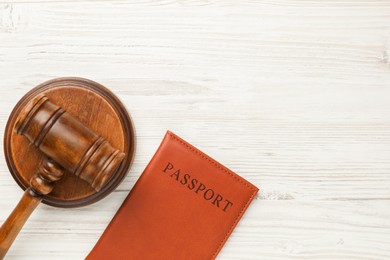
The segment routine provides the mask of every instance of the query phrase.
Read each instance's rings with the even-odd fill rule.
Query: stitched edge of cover
[[[193,152],[199,155],[203,158],[205,159],[213,165],[220,169],[249,188],[254,191],[258,188],[256,188],[250,183],[227,168],[198,149],[179,137],[173,133],[169,131],[166,133],[171,136],[174,139],[189,149]]]
[[[255,191],[254,190],[252,194],[249,198],[247,202],[238,215],[225,236],[218,246],[217,249],[212,256],[212,259],[215,259],[217,255],[220,251],[230,235],[238,223],[245,211],[246,210],[253,199],[257,192]]]
[[[213,255],[212,255],[211,259],[215,259],[217,255],[220,251],[222,247],[242,216],[245,211],[246,210],[256,194],[258,190],[255,186],[239,176],[224,166],[201,151],[170,131],[167,131],[167,134],[175,140],[187,148],[191,151],[205,159],[213,165],[220,169],[227,174],[240,182],[250,189],[252,193],[248,200],[235,219],[233,223],[230,227],[224,238],[222,239]]]

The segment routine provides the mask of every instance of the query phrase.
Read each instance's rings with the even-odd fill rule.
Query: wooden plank
[[[168,128],[258,186],[262,190],[220,254],[221,259],[388,259],[390,238],[390,119],[390,1],[212,1],[208,2],[152,1],[68,1],[42,2],[19,1],[0,5],[0,137],[4,134],[7,117],[18,100],[32,87],[48,79],[60,76],[78,76],[90,78],[107,86],[119,96],[131,113],[137,130],[137,151],[134,164],[128,176],[116,192],[97,204],[81,209],[56,209],[44,205],[36,211],[9,253],[9,259],[24,259],[83,258],[92,247],[149,161]],[[23,194],[8,172],[4,158],[0,162],[0,221],[4,220]],[[0,143],[0,158],[5,157]]]

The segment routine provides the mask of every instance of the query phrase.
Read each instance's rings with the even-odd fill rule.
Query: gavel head
[[[54,104],[44,95],[39,95],[28,103],[24,109],[17,118],[14,130],[19,134],[23,135],[29,139],[38,149],[65,169],[73,174],[86,181],[97,191],[98,191],[113,177],[120,167],[125,155],[123,152],[111,146],[109,142],[89,128],[83,124],[73,116]]]

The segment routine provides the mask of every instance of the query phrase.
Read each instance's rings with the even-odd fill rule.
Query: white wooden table
[[[0,136],[3,136],[7,118],[15,104],[29,89],[46,80],[61,76],[77,76],[89,78],[105,85],[120,97],[132,115],[136,128],[138,145],[134,164],[125,180],[113,194],[94,205],[77,209],[59,209],[41,205],[29,220],[9,252],[8,259],[82,259],[91,249],[149,161],[168,128],[258,186],[261,191],[235,230],[220,254],[220,259],[390,259],[390,1],[293,1],[281,0],[259,1],[76,1],[68,0],[46,1],[18,0],[0,5]],[[23,193],[8,172],[1,143],[0,162],[0,222],[4,221]]]

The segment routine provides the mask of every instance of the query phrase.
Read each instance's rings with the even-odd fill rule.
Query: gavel
[[[55,182],[61,179],[65,170],[85,181],[97,192],[115,176],[123,161],[126,154],[115,148],[107,141],[60,107],[54,104],[44,95],[38,95],[28,103],[19,115],[13,129],[16,133],[24,136],[38,149],[43,153],[44,157],[36,174],[31,178],[30,183],[16,207],[0,228],[0,260],[4,257],[21,229],[35,208],[40,204],[43,196],[48,194],[53,190]]]

